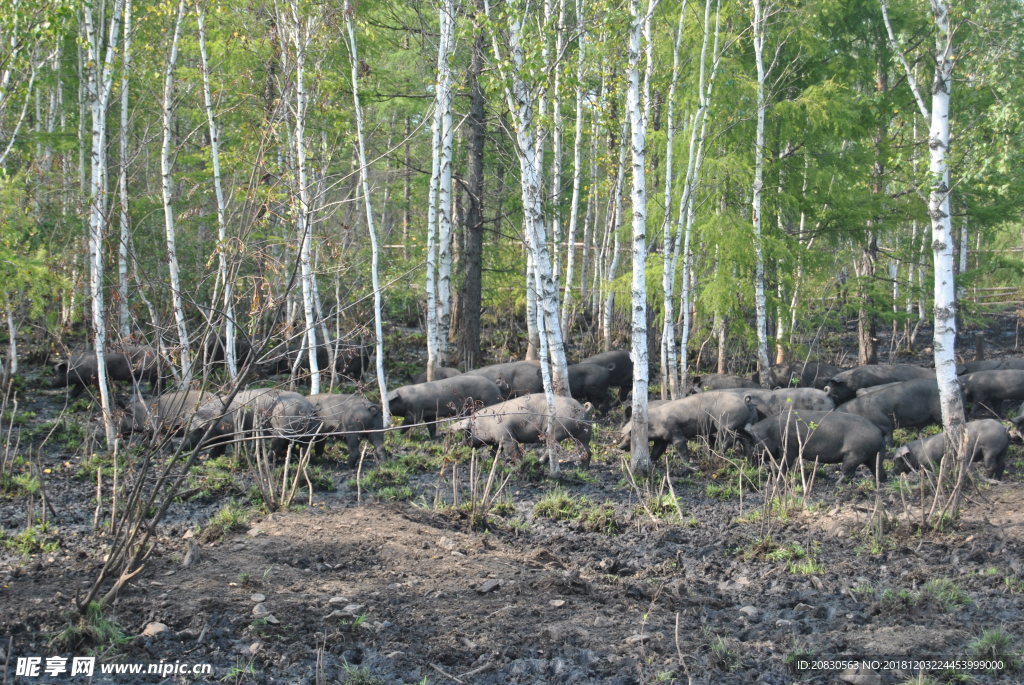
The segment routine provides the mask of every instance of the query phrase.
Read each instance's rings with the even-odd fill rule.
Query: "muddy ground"
[[[41,370],[33,370],[4,415],[5,467],[20,482],[7,481],[0,505],[4,544],[0,551],[0,657],[5,682],[73,682],[69,677],[15,677],[16,657],[94,654],[103,662],[211,664],[212,675],[168,677],[164,682],[284,683],[773,683],[1020,682],[1024,628],[1024,448],[1013,444],[1004,482],[979,480],[966,499],[962,518],[938,533],[919,528],[918,476],[876,487],[862,471],[860,480],[843,481],[833,466],[806,471],[814,484],[774,490],[768,474],[707,450],[694,463],[670,462],[670,493],[663,463],[650,483],[630,483],[613,443],[623,408],[600,420],[593,464],[579,469],[567,445],[559,481],[548,479],[532,459],[497,468],[485,507],[480,496],[489,475],[464,447],[441,441],[428,446],[425,432],[388,436],[391,461],[383,468],[368,460],[356,475],[337,461],[316,465],[311,507],[303,488],[291,510],[266,515],[254,502],[251,473],[238,460],[203,460],[158,528],[154,555],[106,614],[125,638],[73,646],[53,640],[68,625],[75,598],[85,594],[106,552],[107,531],[94,532],[96,493],[95,419],[87,401],[67,404],[64,392],[45,389]],[[801,662],[858,658],[973,659],[994,656],[1004,660],[1003,670],[886,668],[853,670],[801,668]],[[224,532],[210,520],[231,501],[234,529]],[[91,682],[160,682],[158,676],[96,676]],[[45,489],[47,505],[25,476],[34,472]],[[113,471],[106,465],[101,481],[108,498]],[[120,473],[122,484],[132,478],[130,463]]]

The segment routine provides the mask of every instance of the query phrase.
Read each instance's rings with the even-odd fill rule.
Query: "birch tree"
[[[762,232],[762,194],[763,188],[765,133],[765,116],[767,105],[765,89],[767,77],[764,62],[765,28],[766,10],[761,0],[753,0],[752,36],[757,76],[755,151],[754,152],[754,176],[751,203],[755,258],[754,296],[755,300],[757,344],[757,363],[759,373],[763,376],[770,365],[768,354],[767,329],[767,313],[765,285],[764,250]]]
[[[310,207],[309,176],[306,159],[306,132],[307,94],[305,82],[305,65],[306,51],[310,38],[313,19],[301,16],[297,0],[291,0],[289,30],[292,45],[295,51],[295,102],[293,111],[294,129],[294,154],[296,178],[296,225],[299,244],[299,258],[304,320],[304,344],[310,371],[310,394],[320,393],[321,377],[317,356],[318,347],[314,278],[312,267],[312,225]]]
[[[345,0],[343,8],[350,64],[350,76],[357,133],[357,151],[359,166],[359,179],[364,201],[365,215],[371,246],[371,279],[374,296],[374,309],[376,372],[381,401],[382,420],[384,427],[390,427],[391,417],[388,402],[387,385],[383,365],[384,361],[381,292],[379,277],[379,251],[376,230],[374,226],[372,206],[369,184],[362,111],[359,98],[358,79],[358,67],[359,63],[356,38],[353,26],[353,12],[349,0]]]
[[[184,0],[178,1],[169,54],[165,65],[163,91],[161,107],[162,142],[160,163],[161,167],[161,183],[165,230],[166,250],[173,311],[177,329],[183,384],[188,386],[192,378],[192,364],[188,331],[183,298],[177,252],[175,222],[173,203],[173,186],[171,148],[173,130],[172,126],[174,79],[174,71],[177,60],[181,25],[185,8]]]
[[[946,459],[941,462],[939,482],[930,516],[958,513],[964,475],[971,460],[964,450],[964,407],[956,372],[955,350],[956,336],[956,294],[953,252],[954,242],[952,225],[950,176],[947,159],[950,143],[951,86],[954,63],[953,34],[950,24],[949,6],[945,0],[931,0],[934,29],[933,76],[930,109],[923,96],[913,70],[905,57],[889,18],[887,0],[880,0],[882,14],[893,53],[902,66],[922,119],[930,124],[928,137],[930,189],[928,197],[928,212],[931,220],[934,279],[934,327],[933,342],[934,362],[939,392],[944,431]],[[954,469],[948,481],[952,486],[948,493],[943,493],[949,468]]]
[[[651,468],[647,425],[648,411],[648,357],[646,283],[647,243],[646,233],[647,207],[645,162],[646,158],[647,108],[650,102],[648,87],[652,63],[650,51],[650,21],[658,0],[650,0],[645,13],[639,0],[630,0],[630,12],[632,19],[628,49],[628,74],[627,107],[630,126],[630,141],[632,181],[631,195],[632,213],[631,356],[633,367],[631,454],[631,468],[644,474]],[[639,62],[642,37],[648,47],[644,81],[644,92],[641,93]]]
[[[128,210],[128,139],[129,117],[129,82],[131,62],[132,6],[131,0],[125,0],[123,26],[123,39],[120,105],[118,186],[119,194],[119,220],[120,238],[118,244],[118,308],[119,332],[122,339],[127,339],[131,333],[130,326],[128,287],[128,268],[130,233],[130,226]]]
[[[84,26],[86,31],[85,52],[88,62],[85,68],[87,98],[91,124],[91,163],[87,189],[88,198],[90,274],[89,280],[95,355],[97,359],[97,378],[105,436],[108,447],[113,447],[114,431],[111,415],[111,403],[105,357],[106,329],[103,286],[104,261],[103,244],[107,213],[106,180],[106,143],[107,131],[106,114],[111,91],[114,55],[117,48],[124,0],[114,0],[109,26],[104,38],[101,20],[104,15],[105,0],[95,0],[83,7]],[[85,178],[84,163],[81,177]]]
[[[453,136],[451,106],[452,102],[450,56],[453,50],[455,9],[453,0],[445,0],[439,8],[439,34],[434,109],[432,120],[432,159],[430,185],[428,195],[426,280],[427,300],[426,324],[427,328],[427,379],[433,381],[436,368],[442,365],[450,324],[450,293],[452,212],[451,214],[452,150]]]
[[[207,51],[205,23],[205,4],[200,3],[197,8],[197,16],[201,74],[203,85],[204,107],[207,119],[213,175],[218,231],[218,244],[217,248],[219,285],[222,290],[222,302],[224,322],[224,354],[229,375],[232,380],[236,379],[238,372],[235,339],[236,335],[232,280],[229,274],[227,255],[228,243],[226,214],[227,210],[223,188],[220,161],[220,136],[214,112],[210,83],[210,69]]]
[[[672,254],[667,270],[672,278],[664,285],[667,298],[674,291],[676,266],[681,261],[681,279],[680,309],[681,319],[678,364],[679,372],[676,398],[685,394],[688,375],[688,349],[692,320],[692,257],[691,244],[696,211],[696,194],[702,164],[713,89],[721,55],[719,51],[720,3],[716,1],[714,34],[710,69],[707,62],[707,50],[709,41],[711,0],[706,0],[705,4],[703,37],[698,70],[698,108],[691,118],[686,175],[679,203]]]
[[[577,46],[575,78],[575,107],[573,155],[573,173],[569,220],[566,232],[567,242],[563,297],[561,307],[561,326],[564,332],[569,330],[569,318],[572,307],[572,290],[575,273],[576,236],[579,219],[580,198],[582,182],[582,151],[584,132],[584,110],[585,86],[583,81],[585,73],[586,58],[586,34],[584,26],[585,0],[576,0],[575,7],[577,26]],[[585,278],[585,273],[581,273],[581,283]]]
[[[539,338],[538,352],[549,415],[547,435],[552,435],[550,426],[555,410],[555,394],[568,395],[567,368],[559,318],[557,288],[553,280],[550,256],[547,249],[546,228],[542,206],[541,161],[536,154],[535,97],[525,77],[529,75],[522,36],[526,12],[523,2],[508,4],[508,41],[511,69],[506,69],[496,30],[492,25],[492,48],[501,72],[507,105],[513,114],[520,174],[521,193],[525,218],[526,240],[531,266],[529,284],[536,288],[537,298],[536,324]],[[555,474],[560,470],[554,445],[548,444],[549,473]],[[484,2],[487,18],[492,18],[489,2]]]

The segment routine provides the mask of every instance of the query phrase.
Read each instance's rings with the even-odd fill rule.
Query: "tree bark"
[[[480,360],[480,322],[482,286],[482,252],[484,221],[483,206],[484,182],[484,156],[486,136],[485,97],[479,79],[482,72],[485,46],[483,29],[479,29],[474,39],[467,79],[470,102],[468,125],[469,146],[467,165],[468,207],[465,217],[465,251],[463,261],[464,277],[460,312],[460,357],[466,369],[477,368]],[[477,13],[482,13],[482,0],[476,0]]]

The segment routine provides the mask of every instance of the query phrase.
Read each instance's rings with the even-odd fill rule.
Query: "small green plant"
[[[605,502],[588,506],[581,511],[579,517],[583,527],[587,531],[604,533],[610,535],[617,533],[620,528],[619,523],[616,517],[614,505],[611,501],[606,500]]]
[[[730,648],[726,639],[721,636],[716,635],[711,641],[709,646],[711,653],[711,660],[717,667],[725,671],[730,671],[734,670],[740,665],[740,661],[736,652]]]
[[[797,665],[802,661],[812,661],[814,654],[805,643],[796,643],[784,658],[784,665],[794,674],[801,672]]]
[[[116,623],[104,617],[102,608],[99,603],[93,602],[88,605],[82,613],[78,615],[68,627],[52,636],[50,640],[50,646],[60,652],[74,652],[84,648],[107,648],[125,643],[129,639]]]
[[[38,494],[41,487],[41,483],[37,477],[30,473],[24,472],[12,474],[5,472],[0,474],[0,492],[13,497],[26,497]]]
[[[897,589],[888,588],[882,592],[879,601],[880,608],[887,613],[896,613],[909,610],[914,608],[919,604],[920,598],[918,594],[906,589]]]
[[[525,481],[534,483],[543,481],[547,476],[547,468],[534,453],[527,453],[516,463],[515,470],[517,477]]]
[[[642,507],[637,507],[637,512],[648,511],[654,516],[660,519],[673,520],[677,520],[680,518],[681,506],[677,498],[670,493],[663,493],[660,495],[656,495],[648,497],[645,502],[646,510]]]
[[[733,480],[732,482],[726,482],[708,483],[706,487],[706,493],[708,497],[720,500],[727,500],[735,498],[739,496],[740,492],[739,488]]]
[[[412,488],[406,484],[399,486],[387,486],[376,490],[375,495],[380,501],[404,501],[413,499],[414,495]]]
[[[380,491],[386,488],[394,488],[407,485],[410,477],[408,468],[396,462],[391,462],[386,464],[382,464],[363,475],[361,484],[364,489],[371,491]],[[347,483],[353,490],[357,486],[353,477]]]
[[[207,542],[219,540],[229,533],[247,529],[251,512],[232,500],[211,516],[202,534],[202,539]]]
[[[251,660],[247,663],[237,662],[236,665],[229,669],[221,679],[221,682],[232,682],[237,683],[242,682],[256,676],[257,672]]]
[[[0,542],[4,547],[25,557],[35,554],[46,554],[56,551],[60,544],[55,540],[45,541],[42,536],[51,531],[47,523],[40,523],[36,525],[30,525],[16,535],[8,537],[0,533]]]
[[[14,412],[9,410],[3,412],[0,416],[0,425],[7,427],[22,427],[26,425],[37,416],[35,412],[29,411],[24,411]]]
[[[370,673],[370,671],[364,667],[346,664],[343,668],[345,672],[342,682],[345,685],[386,685],[387,681]]]
[[[926,597],[932,597],[943,611],[949,612],[972,603],[970,596],[950,579],[938,578],[927,581],[922,590],[922,600]]]
[[[579,517],[584,506],[589,505],[589,501],[585,497],[575,498],[570,495],[560,488],[554,488],[536,502],[533,508],[534,516],[547,518],[555,520],[572,520]]]
[[[1020,654],[1014,650],[1014,640],[1012,636],[1000,629],[991,629],[985,631],[979,638],[968,645],[968,652],[973,659],[989,661],[1002,661],[1006,669],[997,669],[1002,672],[1014,670],[1020,665]],[[995,672],[996,669],[990,669],[989,672]]]

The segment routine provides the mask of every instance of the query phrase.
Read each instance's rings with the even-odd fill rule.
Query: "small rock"
[[[253,616],[257,618],[264,618],[270,615],[270,611],[265,605],[265,603],[258,603],[253,607],[252,612]]]
[[[259,528],[252,528],[247,531],[247,535],[250,537],[257,537],[266,534],[265,531]]]
[[[501,584],[501,581],[496,579],[490,579],[480,584],[476,591],[480,594],[486,594],[495,590],[499,588]]]
[[[789,627],[795,625],[794,621],[786,619],[778,619],[775,624],[775,626],[780,628],[785,627]]]
[[[751,605],[746,605],[737,610],[741,613],[751,617],[757,616],[760,613],[758,609]]]
[[[272,614],[268,613],[263,619],[268,623],[277,625],[281,622]]]
[[[881,675],[869,669],[857,668],[859,669],[848,669],[838,675],[838,679],[843,682],[852,685],[881,685],[882,681]]]
[[[152,637],[168,630],[168,625],[158,622],[149,622],[144,628],[142,632],[142,636],[147,637]]]
[[[551,607],[558,608],[565,607],[566,601],[562,599],[556,599],[548,601]]]
[[[190,528],[190,529],[186,530],[182,537],[183,540],[187,540],[191,539],[195,537],[195,532],[194,530]]]
[[[242,651],[245,654],[252,655],[256,655],[260,650],[262,646],[260,642],[255,642],[243,648]]]
[[[263,603],[266,599],[265,595],[259,593],[253,593],[250,598],[252,602],[258,603]]]
[[[811,576],[810,580],[811,584],[814,588],[820,592],[824,590],[823,582],[816,576]]]
[[[794,611],[799,614],[812,614],[816,611],[815,607],[805,603],[799,603],[794,607]]]
[[[341,596],[335,596],[328,599],[328,604],[334,605],[335,604],[348,604],[350,600],[348,598]]]
[[[446,536],[443,536],[438,540],[437,545],[443,549],[450,551],[457,549],[457,544],[452,540]]]
[[[635,645],[650,641],[661,637],[661,633],[655,633],[651,634],[645,633],[630,635],[623,641],[627,645]]]
[[[353,603],[345,606],[341,611],[343,616],[356,617],[362,614],[365,608],[366,604],[357,604]]]

